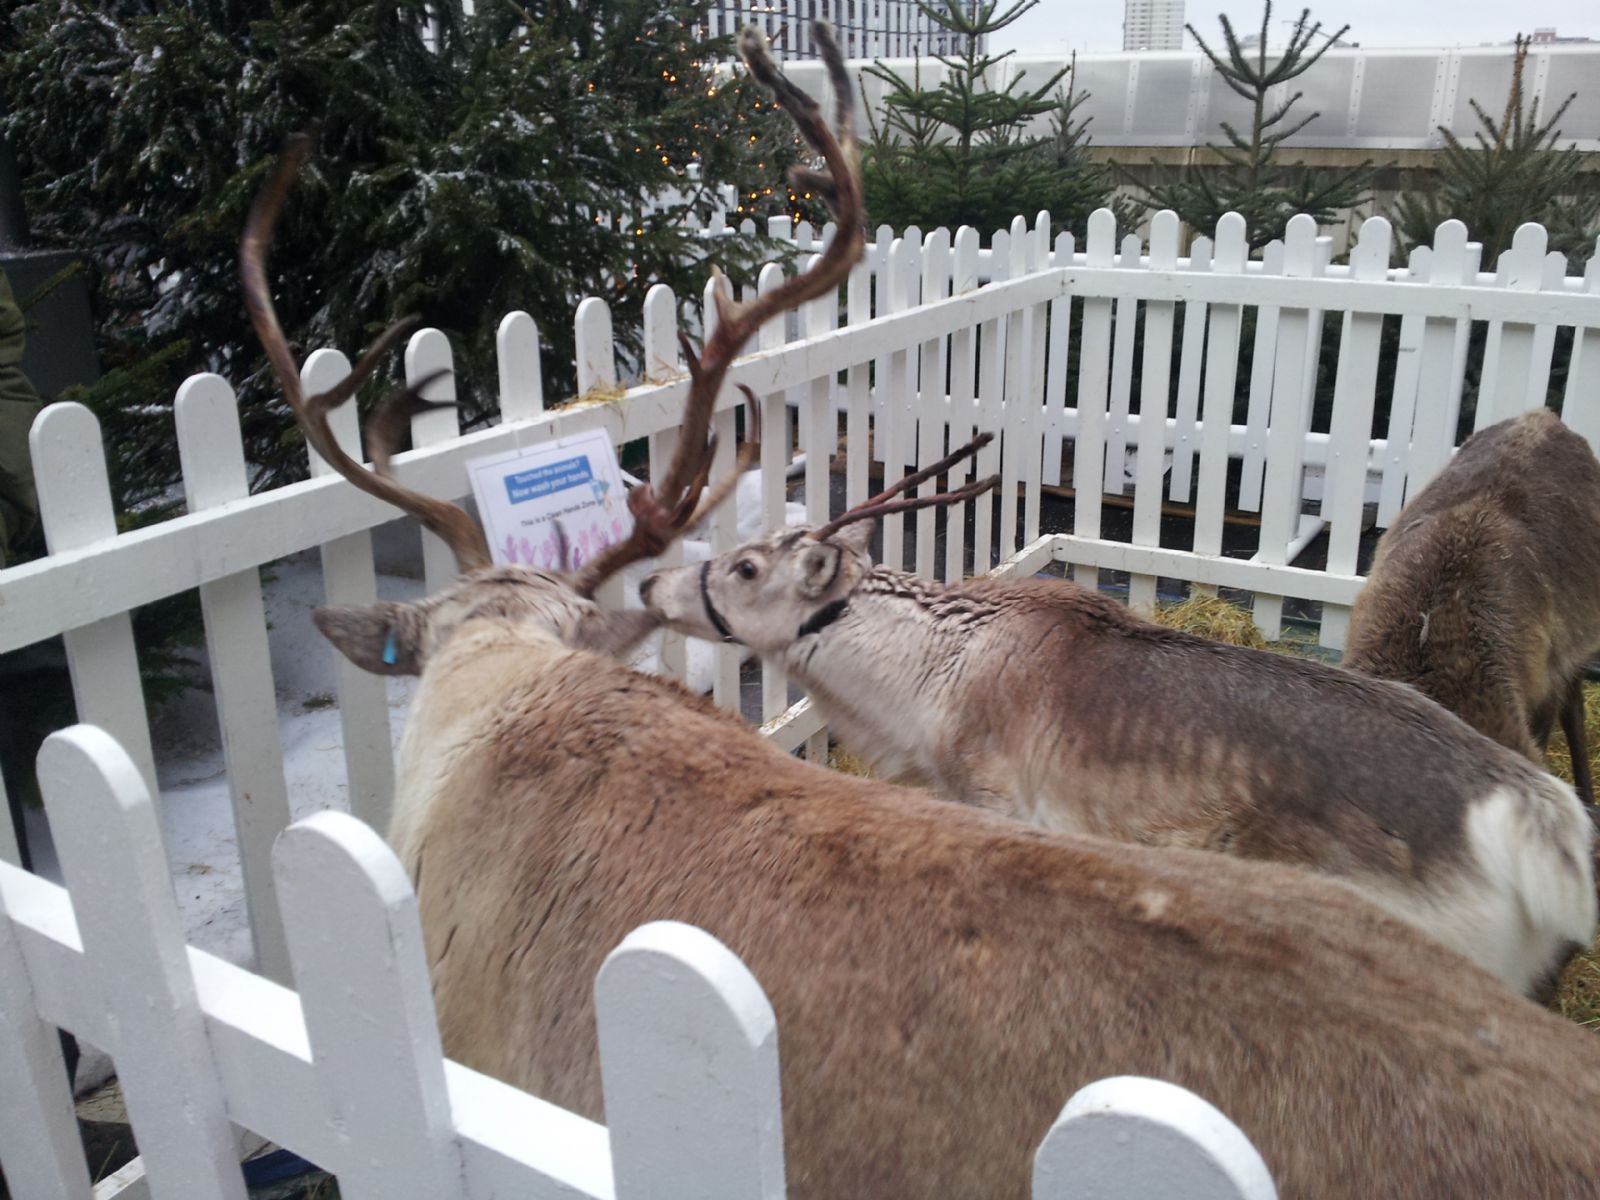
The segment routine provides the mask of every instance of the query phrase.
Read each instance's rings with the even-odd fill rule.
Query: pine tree
[[[1441,125],[1443,167],[1436,189],[1408,193],[1397,202],[1393,211],[1397,230],[1406,247],[1431,243],[1438,225],[1451,218],[1462,220],[1473,238],[1483,243],[1483,262],[1492,266],[1510,245],[1517,227],[1526,222],[1542,223],[1550,235],[1549,248],[1565,253],[1571,262],[1582,264],[1589,259],[1600,231],[1600,193],[1584,175],[1585,157],[1573,146],[1558,150],[1559,123],[1577,94],[1569,95],[1541,124],[1536,102],[1524,92],[1524,70],[1530,42],[1517,37],[1512,79],[1503,111],[1496,120],[1474,99],[1469,101],[1481,127],[1474,132],[1474,145],[1468,146]]]
[[[945,70],[938,87],[924,87],[920,58],[909,79],[878,61],[864,71],[886,85],[881,120],[873,121],[863,156],[863,184],[870,217],[897,228],[971,225],[986,231],[1008,225],[1014,216],[1048,209],[1057,228],[1082,229],[1089,213],[1106,202],[1113,188],[1108,170],[1087,158],[1087,123],[1074,116],[1084,96],[1061,86],[1072,72],[1066,67],[1024,90],[1015,78],[1000,90],[989,86],[996,69],[1012,52],[992,54],[980,49],[986,38],[1020,20],[1039,0],[1015,0],[1002,10],[1000,0],[919,0],[919,8],[950,36],[954,52],[932,56]],[[1055,129],[1050,136],[1030,137],[1026,131],[1036,118],[1054,117]]]
[[[1173,209],[1192,230],[1208,234],[1222,215],[1232,210],[1245,217],[1253,250],[1283,237],[1289,218],[1303,212],[1323,223],[1363,201],[1373,173],[1370,162],[1345,170],[1323,171],[1283,162],[1284,143],[1321,114],[1291,117],[1291,111],[1304,95],[1297,90],[1275,109],[1267,105],[1270,92],[1305,73],[1348,31],[1349,25],[1324,36],[1320,22],[1312,22],[1309,8],[1302,10],[1281,53],[1269,60],[1267,43],[1273,4],[1268,0],[1264,7],[1257,47],[1243,47],[1227,14],[1219,14],[1225,53],[1214,50],[1191,24],[1184,26],[1211,63],[1221,81],[1252,105],[1251,126],[1242,133],[1226,122],[1221,125],[1229,145],[1209,145],[1224,165],[1191,167],[1175,182],[1139,185],[1141,203],[1149,210]]]
[[[239,388],[247,454],[264,486],[303,474],[303,450],[244,317],[234,262],[246,210],[288,131],[319,126],[317,155],[289,203],[273,251],[273,288],[290,341],[302,352],[327,344],[355,353],[396,316],[413,311],[452,338],[465,417],[484,417],[495,398],[494,327],[507,310],[527,309],[541,326],[548,392],[569,393],[573,381],[572,309],[583,294],[602,294],[617,308],[619,341],[636,346],[642,294],[657,280],[695,298],[713,261],[739,278],[772,252],[763,239],[698,237],[684,223],[689,211],[708,217],[723,185],[784,200],[782,169],[793,157],[793,131],[743,80],[713,72],[730,42],[702,39],[708,0],[648,4],[638,0],[479,0],[469,15],[458,0],[39,0],[11,12],[15,49],[0,64],[5,133],[19,154],[36,242],[76,249],[90,261],[103,364],[119,383],[100,390],[107,425],[156,421],[184,373],[216,369]],[[164,414],[120,475],[129,504],[177,480],[175,442]]]

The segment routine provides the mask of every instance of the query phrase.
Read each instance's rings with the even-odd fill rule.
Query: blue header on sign
[[[584,455],[504,476],[504,481],[510,502],[516,504],[536,499],[553,493],[588,484],[593,477],[588,457]]]

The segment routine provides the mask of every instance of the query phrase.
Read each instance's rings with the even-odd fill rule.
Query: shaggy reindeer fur
[[[1582,682],[1589,660],[1600,645],[1600,465],[1585,439],[1547,410],[1539,409],[1487,428],[1468,439],[1448,466],[1404,508],[1380,541],[1376,559],[1352,614],[1343,665],[1380,677],[1410,683],[1482,732],[1539,764],[1558,714],[1569,743],[1579,794],[1592,806],[1594,798],[1584,743]]]
[[[870,563],[866,527],[858,523],[820,542],[793,530],[742,546],[701,566],[660,571],[641,589],[649,608],[682,632],[711,639],[722,633],[751,647],[804,686],[831,730],[880,773],[1052,829],[1160,846],[1207,849],[1310,867],[1333,875],[1529,994],[1547,992],[1572,951],[1593,939],[1596,923],[1591,824],[1569,787],[1480,735],[1415,691],[1316,662],[1220,644],[1142,620],[1112,599],[1066,581],[980,579],[945,585]]]
[[[555,620],[561,586],[530,571],[489,585],[555,596],[416,635],[429,646],[404,739],[394,841],[417,885],[445,1049],[453,1057],[595,1119],[603,1118],[591,985],[605,954],[641,922],[673,918],[706,928],[747,962],[773,1002],[779,1031],[788,1193],[795,1200],[934,1196],[980,1200],[1028,1196],[1032,1152],[1070,1094],[1099,1077],[1129,1073],[1176,1081],[1219,1105],[1258,1146],[1285,1200],[1504,1200],[1508,1197],[1600,1197],[1600,1042],[1503,989],[1494,979],[1339,887],[1290,868],[1043,833],[991,814],[807,765],[775,749],[741,722],[680,687],[562,645],[558,631],[593,628],[578,611]],[[332,611],[318,622],[355,659],[397,627],[395,611]]]

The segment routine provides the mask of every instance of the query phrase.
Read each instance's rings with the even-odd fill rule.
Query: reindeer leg
[[[1585,734],[1584,674],[1580,672],[1573,680],[1561,710],[1561,725],[1569,746],[1575,788],[1581,800],[1592,809],[1596,805]]]

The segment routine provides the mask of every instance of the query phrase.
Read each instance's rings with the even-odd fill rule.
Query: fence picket
[[[1380,525],[1387,525],[1402,502],[1410,458],[1425,342],[1427,334],[1424,318],[1414,315],[1401,317],[1380,490],[1378,520]],[[1429,282],[1435,251],[1426,245],[1412,248],[1407,265],[1400,278],[1417,283]]]
[[[385,680],[362,669],[329,647],[324,652],[334,657],[350,811],[374,828],[386,828],[394,789],[393,748]],[[328,542],[320,549],[327,604],[369,605],[376,602],[376,577],[370,532],[362,531]],[[308,357],[301,370],[302,387],[309,395],[328,390],[350,373],[349,361],[338,350],[320,349]],[[345,404],[328,412],[328,424],[337,444],[356,462],[362,461],[358,416],[354,404]],[[334,473],[316,452],[308,447],[311,474],[315,477]]]
[[[760,396],[762,437],[760,448],[761,492],[761,530],[768,532],[783,527],[786,498],[787,468],[791,459],[788,399],[783,392],[772,391]],[[788,682],[784,670],[772,661],[763,660],[760,667],[762,678],[762,716],[764,721],[778,717],[788,706]],[[765,323],[757,333],[755,348],[762,351],[779,349],[786,341],[786,313],[780,312]],[[782,285],[786,275],[781,265],[770,263],[764,266],[758,275],[758,293],[765,294]]]
[[[977,428],[978,412],[976,382],[977,362],[977,330],[969,326],[952,333],[950,342],[949,391],[949,442],[953,449],[973,439]],[[977,288],[979,236],[972,226],[962,226],[955,235],[952,262],[952,294],[960,296]],[[952,581],[965,576],[965,523],[967,504],[950,509],[946,525],[946,558],[944,579]],[[974,474],[971,461],[964,461],[951,468],[948,486],[953,489],[961,485]]]
[[[1285,565],[1289,560],[1289,546],[1300,530],[1304,443],[1314,375],[1311,371],[1320,337],[1320,322],[1312,309],[1284,306],[1279,310],[1272,398],[1267,435],[1266,475],[1262,489],[1260,539],[1256,560],[1267,565]],[[1285,238],[1284,275],[1296,279],[1310,279],[1318,273],[1319,253],[1315,220],[1302,214],[1290,219]],[[1257,591],[1254,606],[1255,622],[1269,640],[1276,640],[1280,632],[1282,596]]]
[[[1202,368],[1204,360],[1207,305],[1205,301],[1187,301],[1184,310],[1177,389],[1169,495],[1174,502],[1186,502],[1190,498],[1198,433],[1197,426]],[[1212,239],[1202,236],[1195,238],[1190,250],[1188,265],[1191,272],[1204,273],[1211,271]]]
[[[879,368],[878,383],[880,420],[875,441],[881,440],[886,445],[885,468],[885,486],[900,477],[911,460],[913,441],[908,430],[910,402],[908,397],[914,385],[914,368],[909,348],[894,349],[886,356],[887,368]],[[915,307],[918,285],[915,248],[910,236],[893,241],[886,266],[887,289],[886,312],[903,313]],[[883,561],[896,570],[904,568],[904,515],[892,512],[881,519]]]
[[[851,363],[846,372],[847,405],[846,450],[846,507],[862,503],[868,496],[871,461],[879,452],[868,445],[877,441],[872,432],[873,405],[871,363]],[[863,261],[851,270],[846,287],[846,325],[855,326],[871,321],[871,297],[872,277],[869,265]]]
[[[116,522],[99,423],[90,410],[74,402],[60,402],[47,406],[34,421],[29,440],[43,532],[50,555],[61,554],[116,536]],[[63,634],[78,720],[105,728],[127,749],[152,795],[159,795],[148,722],[130,616],[125,612]]]
[[[1488,328],[1474,427],[1474,431],[1527,410],[1535,402],[1542,403],[1543,387],[1538,387],[1535,401],[1534,372],[1535,326],[1516,322],[1491,321]],[[1496,269],[1505,289],[1515,292],[1538,291],[1543,285],[1546,274],[1546,230],[1540,225],[1526,222],[1515,231],[1511,248],[1504,253]]]
[[[1001,480],[997,495],[999,510],[999,554],[1002,561],[1017,550],[1019,484],[1026,480],[1033,422],[1028,419],[1033,399],[1027,396],[1027,383],[1031,376],[1031,349],[1028,310],[1013,310],[1006,319],[1003,382],[1003,446],[1001,462]],[[1020,216],[1013,219],[1008,244],[1009,257],[1008,278],[1019,278],[1027,273],[1030,238],[1026,220]]]
[[[1003,450],[1006,322],[1002,317],[982,323],[979,329],[977,431],[994,433],[995,439],[978,452],[974,476],[984,479],[1000,470]],[[993,516],[996,499],[992,489],[974,500],[973,572],[978,575],[989,571],[995,562],[993,543]],[[1009,234],[999,230],[992,236],[990,274],[991,286],[1008,278],[1010,261]]]
[[[1111,383],[1106,432],[1106,458],[1104,492],[1122,496],[1126,491],[1127,442],[1130,422],[1132,375],[1140,306],[1134,297],[1123,297],[1115,301],[1115,310]],[[1123,238],[1116,266],[1120,269],[1136,270],[1140,267],[1143,247],[1138,235],[1130,233]]]
[[[1131,538],[1134,545],[1159,546],[1164,470],[1164,451],[1170,388],[1175,303],[1170,301],[1147,301],[1144,314],[1144,335],[1134,507]],[[1170,210],[1162,210],[1152,218],[1150,230],[1149,269],[1169,272],[1176,269],[1180,219]],[[1156,576],[1135,574],[1130,576],[1129,604],[1137,612],[1148,616],[1154,614],[1157,592]]]
[[[1071,357],[1071,314],[1073,297],[1069,293],[1051,301],[1048,307],[1044,430],[1043,434],[1041,484],[1049,486],[1060,486],[1062,482],[1062,461],[1065,441],[1067,386]],[[1064,232],[1057,237],[1049,261],[1051,266],[1071,266],[1074,259],[1074,240],[1072,234]]]
[[[158,822],[149,793],[133,762],[108,731],[80,724],[49,736],[39,754],[40,783],[73,905],[85,957],[100,981],[100,1000],[113,1015],[114,1044],[103,1047],[114,1057],[123,1096],[152,1193],[164,1200],[244,1200],[246,1193],[233,1135],[199,1005]]]
[[[271,869],[271,844],[291,822],[259,569],[251,569],[200,586],[201,607],[243,881],[243,896],[259,972],[281,983],[288,980],[287,955]],[[199,511],[244,498],[249,492],[236,400],[230,385],[216,374],[201,374],[190,378],[179,388],[174,405],[179,455],[189,511]]]
[[[1023,544],[1032,544],[1039,536],[1041,513],[1042,451],[1046,424],[1045,403],[1047,359],[1047,304],[1037,303],[1027,307],[1025,315],[1026,342],[1023,392],[1026,438],[1026,455],[1022,479],[1024,491]],[[1050,220],[1048,212],[1042,210],[1036,218],[1033,235],[1028,241],[1026,269],[1030,275],[1048,269]]]
[[[527,313],[519,310],[505,314],[497,328],[497,357],[500,414],[503,421],[532,420],[544,411],[539,331],[534,319]]]
[[[1600,330],[1583,329],[1576,331],[1562,408],[1563,420],[1587,439],[1600,453],[1600,406],[1590,398],[1600,397]],[[1585,294],[1600,295],[1600,252],[1589,258],[1585,271]]]
[[[878,226],[875,243],[867,249],[873,282],[872,313],[875,318],[894,313],[891,282],[891,262],[895,245],[901,241],[889,225]],[[881,353],[872,360],[872,406],[874,435],[872,441],[874,461],[887,464],[891,458],[889,430],[894,421],[886,414],[887,381],[890,369],[889,355]]]
[[[318,1164],[337,1175],[341,1195],[352,1200],[433,1200],[462,1195],[461,1162],[456,1147],[416,897],[397,857],[374,831],[345,814],[324,811],[292,826],[281,838],[274,856],[294,971],[325,1118],[341,1131],[341,1160]],[[339,913],[337,926],[328,921],[329,913]]]
[[[776,1020],[764,992],[742,962],[711,935],[691,926],[663,920],[636,929],[606,958],[594,986],[603,1087],[617,1200],[648,1200],[653,1197],[699,1197],[705,1200],[781,1200],[785,1189]]]
[[[1329,527],[1328,571],[1349,575],[1357,571],[1383,321],[1379,314],[1347,312],[1344,318],[1337,363],[1322,514]],[[1362,223],[1357,244],[1349,257],[1352,278],[1382,280],[1387,276],[1391,244],[1391,228],[1383,217],[1373,217]],[[1342,650],[1349,619],[1348,607],[1324,603],[1319,639],[1321,645]]]
[[[577,307],[574,322],[577,390],[580,398],[617,395],[620,389],[614,342],[612,315],[608,303],[596,297],[586,297]],[[622,576],[618,574],[605,581],[597,590],[595,599],[606,608],[617,609],[624,607],[625,601]]]
[[[410,427],[414,447],[422,447],[452,440],[460,435],[451,347],[444,334],[437,329],[427,328],[415,332],[408,341],[404,361],[407,386],[416,387],[427,375],[440,371],[448,372],[428,385],[421,393],[422,399],[449,405],[443,408],[421,411],[412,418]],[[454,554],[443,540],[426,529],[420,529],[426,593],[433,594],[450,585],[458,577]],[[464,495],[470,485],[464,473],[461,480]],[[460,500],[459,495],[445,499]]]
[[[11,1193],[26,1200],[89,1200],[92,1184],[79,1134],[71,1089],[56,1029],[40,1018],[21,945],[7,910],[4,895],[0,892],[0,1078],[6,1081],[0,1092],[0,1158]]]
[[[679,358],[678,330],[675,295],[668,285],[657,283],[646,294],[642,310],[644,370],[646,377],[662,381],[681,375],[684,369]],[[659,634],[659,673],[681,681],[686,678],[687,668],[686,638],[682,633],[663,628]],[[671,460],[678,443],[677,428],[670,428],[651,434],[647,441],[651,474],[658,475]],[[660,557],[660,567],[667,568],[682,565],[684,557],[681,539],[674,539]],[[631,607],[637,596],[631,595],[626,598]]]
[[[1259,511],[1267,447],[1269,415],[1272,409],[1280,307],[1264,305],[1257,308],[1256,325],[1252,346],[1251,369],[1248,400],[1246,446],[1241,466],[1238,505],[1244,511]],[[1282,241],[1273,241],[1263,249],[1261,273],[1269,275],[1284,274],[1285,247]]]
[[[736,713],[740,711],[740,662],[737,647],[719,642],[714,651],[713,699],[718,705]],[[712,468],[712,478],[721,478],[734,469],[737,431],[736,410],[730,408],[713,413],[711,428],[717,439]],[[732,549],[739,543],[736,504],[721,504],[709,517],[711,552],[714,557]],[[720,287],[725,297],[732,299],[726,276],[715,275],[706,282],[702,296],[705,336],[709,340],[717,321],[715,290]]]
[[[919,356],[916,433],[918,467],[924,467],[944,456],[948,412],[947,389],[945,381],[946,350],[945,339],[941,336],[922,342]],[[938,228],[928,235],[924,243],[921,268],[921,302],[925,304],[944,299],[950,294],[951,274],[951,238],[948,229]],[[916,514],[914,560],[916,574],[930,578],[935,575],[936,531],[936,511],[927,507]],[[941,480],[930,480],[916,488],[917,495],[933,494],[941,487]],[[952,511],[950,520],[959,515]]]
[[[1402,470],[1393,496],[1388,493],[1389,474],[1385,472],[1385,494],[1378,511],[1379,526],[1390,525],[1406,496],[1415,494],[1446,464],[1455,443],[1471,327],[1470,320],[1424,318],[1417,358],[1415,411],[1406,434],[1405,426],[1397,431],[1391,417],[1390,444],[1400,441]],[[1430,285],[1451,288],[1475,277],[1481,246],[1467,242],[1467,229],[1460,221],[1447,221],[1436,231],[1432,256],[1428,261]],[[1409,435],[1409,453],[1404,449]]]
[[[1068,1102],[1035,1155],[1032,1200],[1142,1200],[1154,1196],[1181,1196],[1186,1200],[1275,1200],[1277,1194],[1266,1165],[1244,1134],[1217,1108],[1187,1090],[1158,1080],[1127,1076],[1101,1080],[1080,1090]]]
[[[1107,404],[1110,365],[1113,301],[1109,298],[1086,296],[1083,302],[1083,312],[1077,404],[1077,426],[1073,455],[1074,535],[1096,539],[1101,535],[1102,495],[1105,489]],[[1089,267],[1111,267],[1115,251],[1116,221],[1112,211],[1103,208],[1090,215],[1087,228],[1086,261]],[[1098,567],[1080,563],[1073,566],[1073,578],[1082,585],[1097,587]]]
[[[1211,304],[1208,318],[1203,407],[1198,449],[1199,463],[1195,500],[1194,554],[1209,557],[1220,557],[1225,513],[1229,434],[1234,405],[1242,327],[1242,304]],[[1243,274],[1249,253],[1245,223],[1238,213],[1228,213],[1218,220],[1211,270],[1218,275]],[[1215,595],[1215,587],[1196,584],[1196,590]]]

